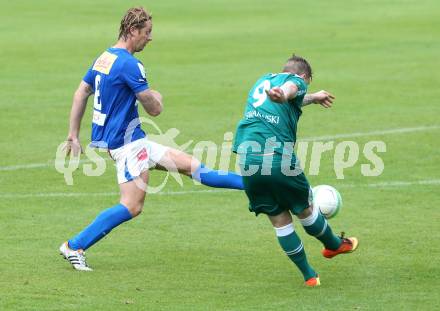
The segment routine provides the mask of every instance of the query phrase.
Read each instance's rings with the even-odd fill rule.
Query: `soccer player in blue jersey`
[[[138,100],[147,113],[154,117],[163,111],[162,95],[149,87],[143,64],[132,55],[141,51],[152,38],[152,16],[141,7],[129,9],[121,21],[118,41],[115,45],[102,53],[95,61],[84,77],[74,95],[70,118],[70,127],[66,145],[67,153],[79,154],[82,150],[79,138],[80,125],[89,96],[94,94],[92,129],[92,146],[108,149],[110,155],[116,163],[118,181],[121,195],[120,203],[101,212],[91,224],[78,234],[60,246],[60,252],[72,265],[76,270],[91,271],[86,261],[85,250],[97,242],[117,226],[135,217],[141,213],[144,203],[149,174],[148,170],[154,167],[176,171],[195,179],[205,185],[224,188],[243,189],[241,176],[228,172],[220,172],[207,168],[192,156],[178,150],[160,145],[148,140],[140,125],[136,101]]]

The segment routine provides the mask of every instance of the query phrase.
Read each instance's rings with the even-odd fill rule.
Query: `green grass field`
[[[1,118],[0,167],[0,310],[438,310],[440,303],[439,233],[440,175],[438,146],[440,131],[440,109],[438,93],[440,62],[440,3],[433,0],[369,1],[286,1],[217,0],[159,1],[1,1],[0,98]],[[72,94],[94,58],[115,42],[121,16],[129,6],[140,4],[151,10],[154,16],[154,41],[138,56],[145,64],[151,85],[164,94],[165,112],[155,120],[163,131],[173,128],[180,130],[177,142],[209,140],[221,144],[224,132],[233,131],[242,114],[247,93],[256,78],[267,72],[276,72],[293,51],[310,59],[315,72],[311,92],[326,88],[338,96],[334,108],[306,107],[299,128],[299,137],[336,136],[334,145],[344,140],[355,141],[361,147],[359,162],[344,171],[345,179],[337,179],[333,168],[334,150],[323,154],[319,175],[309,176],[311,184],[331,184],[339,189],[344,200],[343,210],[331,223],[335,231],[344,230],[360,239],[359,252],[327,261],[320,254],[321,245],[297,225],[311,263],[321,275],[322,287],[315,289],[304,288],[300,274],[280,250],[269,222],[248,212],[244,192],[210,191],[185,179],[184,188],[171,179],[162,193],[148,196],[143,215],[117,229],[88,252],[89,263],[96,270],[92,273],[76,273],[58,254],[57,249],[62,242],[83,228],[100,211],[118,201],[116,178],[112,163],[108,161],[105,175],[87,178],[80,169],[74,174],[74,186],[67,186],[53,164],[57,146],[66,138]],[[361,164],[369,164],[361,149],[369,141],[384,141],[388,151],[380,154],[386,167],[379,177],[366,177],[361,175]],[[83,145],[89,143],[91,110],[89,103],[81,133]],[[164,175],[153,171],[152,184],[160,183]]]

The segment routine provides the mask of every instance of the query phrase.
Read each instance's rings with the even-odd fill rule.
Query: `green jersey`
[[[278,74],[267,74],[261,77],[255,84],[248,95],[246,107],[243,119],[239,123],[237,128],[233,147],[233,151],[239,154],[258,154],[272,152],[283,154],[283,149],[286,143],[290,143],[292,147],[296,140],[297,123],[302,112],[301,108],[304,97],[307,91],[307,85],[303,79],[295,74],[287,73],[280,73]],[[265,91],[275,87],[280,87],[288,81],[293,82],[298,88],[295,98],[281,104],[271,101]]]

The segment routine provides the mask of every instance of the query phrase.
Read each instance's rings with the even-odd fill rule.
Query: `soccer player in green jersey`
[[[303,106],[313,103],[319,104],[327,108],[331,107],[334,97],[325,90],[307,95],[307,87],[312,79],[312,70],[310,65],[304,58],[293,55],[284,66],[282,73],[266,74],[257,81],[249,93],[243,120],[238,123],[233,149],[239,156],[245,191],[249,201],[249,209],[257,215],[262,213],[267,215],[275,229],[279,243],[287,255],[303,274],[306,286],[320,286],[319,276],[308,262],[303,244],[293,228],[292,214],[298,217],[306,232],[321,241],[324,246],[322,253],[324,257],[331,258],[339,254],[352,252],[358,247],[358,241],[355,237],[347,238],[336,236],[325,218],[312,204],[312,194],[310,186],[296,159],[293,149],[296,139],[297,125]]]

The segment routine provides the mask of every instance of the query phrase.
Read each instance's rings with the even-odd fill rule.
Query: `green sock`
[[[313,213],[308,217],[304,219],[300,219],[300,223],[301,222],[305,230],[308,234],[313,236],[322,242],[326,249],[335,250],[341,245],[342,241],[340,238],[333,233],[331,228],[324,216],[316,210],[314,209]]]
[[[300,270],[304,277],[304,280],[307,280],[311,278],[316,276],[317,274],[314,270],[309,264],[307,260],[306,254],[304,250],[303,244],[298,236],[294,230],[292,224],[279,228],[275,228],[277,235],[278,240],[282,248],[288,256]]]

